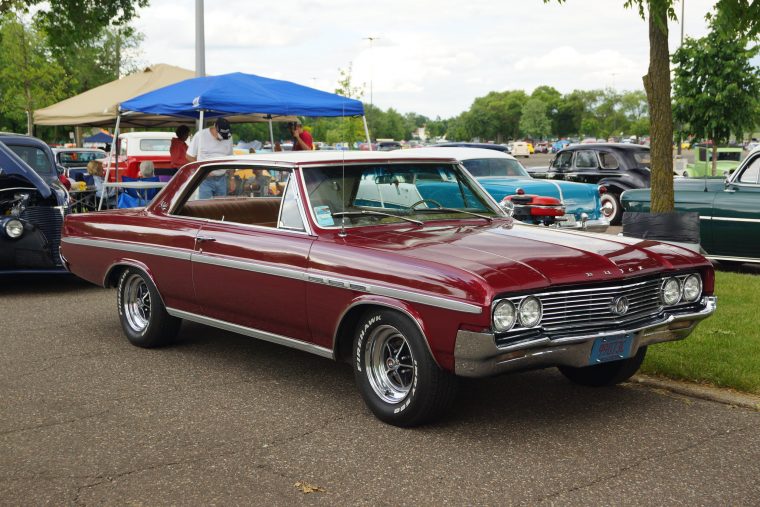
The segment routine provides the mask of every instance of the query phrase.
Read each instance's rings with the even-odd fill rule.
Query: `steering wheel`
[[[418,201],[409,206],[408,209],[413,210],[419,205],[425,203],[431,203],[437,206],[437,208],[443,208],[442,204],[441,204],[437,201],[433,199],[422,199]]]

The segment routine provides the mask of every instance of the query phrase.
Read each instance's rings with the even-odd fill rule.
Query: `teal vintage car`
[[[706,252],[708,258],[727,263],[760,263],[760,146],[751,152],[735,172],[725,179],[712,178],[690,179],[679,179],[674,182],[675,192],[675,206],[678,211],[694,211],[700,214],[700,228],[701,246]],[[650,205],[650,189],[637,189],[624,192],[622,196],[622,204],[625,211],[636,212],[648,212]]]

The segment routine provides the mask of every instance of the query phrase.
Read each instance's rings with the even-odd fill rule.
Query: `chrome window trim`
[[[760,219],[726,217],[713,216],[711,217],[700,217],[700,219],[720,221],[739,222],[760,223]]]
[[[167,313],[172,316],[240,334],[262,340],[296,349],[330,359],[334,359],[334,354],[332,350],[307,342],[257,329],[244,326],[221,320],[173,308],[167,307]]]
[[[742,161],[740,163],[736,170],[729,176],[728,181],[729,184],[740,187],[760,188],[760,180],[757,184],[747,183],[742,183],[738,181],[740,177],[744,172],[749,165],[757,159],[760,158],[760,151],[755,153],[751,153]]]
[[[731,257],[730,256],[712,255],[709,254],[705,256],[709,259],[721,261],[721,260],[726,261],[730,261],[748,263],[760,263],[760,258]]]
[[[317,283],[358,292],[388,297],[466,313],[478,314],[482,313],[482,308],[477,305],[443,297],[425,294],[359,281],[320,275],[304,270],[286,268],[234,258],[216,256],[203,253],[184,251],[169,247],[161,248],[117,241],[83,238],[63,238],[68,242],[73,244],[167,257],[213,265],[218,265],[231,268],[294,279],[298,279],[311,283]]]

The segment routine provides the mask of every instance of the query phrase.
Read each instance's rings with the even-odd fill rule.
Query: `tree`
[[[483,97],[476,98],[467,115],[462,118],[465,123],[466,129],[472,137],[476,137],[486,140],[494,140],[501,142],[506,139],[512,139],[519,136],[519,124],[523,106],[527,99],[525,92],[520,90],[500,92],[491,92]]]
[[[137,9],[148,6],[149,0],[0,0],[0,15],[8,13],[25,14],[36,10],[35,20],[46,35],[49,46],[57,56],[72,47],[73,43],[84,41],[99,37],[105,28],[125,26],[137,16]]]
[[[676,66],[674,74],[674,114],[677,121],[688,128],[687,132],[713,141],[712,175],[716,177],[717,163],[717,144],[728,142],[731,132],[740,136],[742,132],[751,131],[756,125],[757,118],[760,113],[760,68],[752,66],[750,59],[758,53],[758,46],[748,48],[745,38],[714,28],[709,35],[700,39],[687,38],[673,56],[673,62]]]
[[[551,124],[547,115],[547,106],[542,100],[535,98],[531,98],[525,104],[522,110],[520,122],[520,130],[529,137],[542,139],[550,134]]]
[[[33,111],[62,99],[67,95],[65,85],[67,80],[64,69],[50,58],[43,35],[31,26],[7,15],[0,27],[0,114],[4,118],[6,125],[0,124],[0,130],[23,131],[31,130],[31,116]]]

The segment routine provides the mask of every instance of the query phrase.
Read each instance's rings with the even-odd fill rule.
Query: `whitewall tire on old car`
[[[619,225],[622,217],[622,208],[620,202],[619,197],[610,193],[606,193],[601,196],[601,210],[603,217],[610,221],[610,225]]]
[[[130,267],[124,270],[120,275],[117,288],[117,299],[119,315],[123,330],[129,341],[134,345],[147,348],[165,345],[174,339],[179,329],[181,320],[169,315],[153,282],[142,270]]]
[[[357,386],[366,404],[377,417],[387,423],[398,426],[407,427],[420,425],[440,417],[451,405],[455,397],[456,379],[454,375],[440,368],[434,360],[420,331],[405,315],[392,310],[376,309],[365,313],[357,326],[353,343],[353,365]]]

